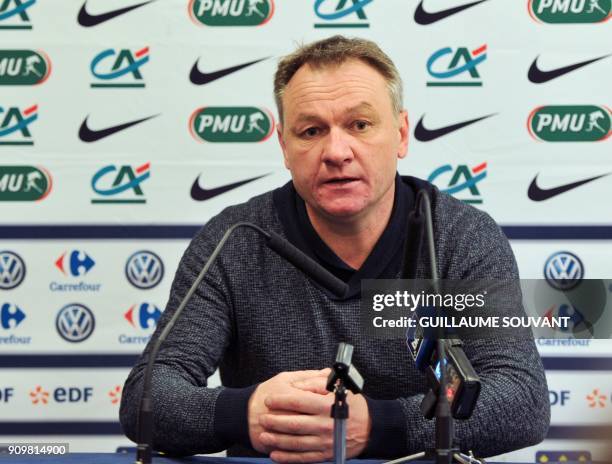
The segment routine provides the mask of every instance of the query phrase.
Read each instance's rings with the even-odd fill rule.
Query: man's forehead
[[[336,105],[335,110],[338,114],[342,114],[348,116],[356,114],[369,114],[376,113],[376,108],[370,103],[366,101],[363,101],[357,104],[351,104],[345,107]],[[294,118],[296,122],[320,120],[321,116],[317,112],[306,107],[300,107]]]

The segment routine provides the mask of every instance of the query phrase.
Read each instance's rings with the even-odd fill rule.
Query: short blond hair
[[[378,71],[386,81],[394,112],[399,115],[403,108],[403,87],[400,75],[393,61],[372,41],[360,38],[349,38],[339,35],[308,44],[299,46],[297,50],[281,59],[274,77],[274,94],[281,124],[283,120],[282,98],[286,87],[293,76],[303,65],[307,64],[316,68],[327,66],[339,65],[351,59],[361,60]]]

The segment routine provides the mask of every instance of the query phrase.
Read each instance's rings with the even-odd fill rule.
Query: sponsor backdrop
[[[161,315],[179,258],[196,229],[224,208],[287,182],[275,131],[277,117],[271,86],[277,59],[300,43],[340,33],[374,39],[395,60],[403,77],[412,133],[408,157],[399,164],[400,173],[426,178],[443,190],[493,215],[510,238],[523,278],[546,278],[553,287],[576,284],[581,279],[610,278],[612,227],[609,200],[612,190],[610,79],[612,69],[610,24],[611,0],[86,0],[0,0],[0,196],[2,217],[0,261],[0,442],[68,439],[73,450],[110,450],[130,444],[121,434],[117,416],[122,383]],[[543,462],[597,458],[602,442],[595,439],[602,426],[612,422],[612,357],[610,341],[538,341],[547,368],[553,423],[545,443],[500,459]]]

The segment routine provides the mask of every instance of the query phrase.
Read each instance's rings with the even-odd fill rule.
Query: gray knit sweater
[[[416,370],[403,340],[374,340],[361,334],[359,299],[333,301],[309,279],[266,247],[259,235],[244,228],[232,236],[160,350],[153,376],[154,406],[154,448],[179,455],[216,452],[228,448],[229,455],[256,455],[249,442],[246,415],[248,400],[256,384],[284,371],[330,367],[340,340],[355,345],[353,361],[365,379],[365,392],[372,421],[372,432],[364,457],[397,457],[433,447],[434,423],[421,417],[419,406],[427,387],[424,376]],[[466,340],[464,350],[482,379],[482,389],[477,406],[470,420],[456,422],[457,445],[485,457],[532,445],[544,439],[550,420],[548,393],[541,361],[533,341],[502,339],[492,341]],[[490,216],[434,189],[432,201],[438,266],[441,279],[518,278],[518,273],[510,245]],[[159,335],[228,226],[246,220],[285,236],[272,199],[272,191],[231,207],[209,221],[196,235],[183,256],[173,283],[169,301],[151,342]],[[126,381],[119,415],[126,435],[136,441],[137,413],[149,344]],[[207,388],[207,380],[219,366],[223,387]],[[417,278],[428,278],[428,261],[425,257],[417,266]],[[515,314],[523,314],[520,303]]]

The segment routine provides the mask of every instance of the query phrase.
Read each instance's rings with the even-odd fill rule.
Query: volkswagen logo
[[[544,274],[547,281],[552,287],[561,290],[568,290],[572,289],[583,279],[584,271],[583,265],[580,259],[572,253],[566,251],[562,251],[552,254],[547,260],[544,267]]]
[[[66,341],[74,343],[81,342],[90,337],[95,327],[95,319],[91,310],[82,304],[73,303],[63,307],[59,312],[56,319],[56,328],[60,336]]]
[[[6,290],[15,288],[23,282],[26,272],[25,264],[22,258],[17,254],[10,251],[0,251],[0,289]]]
[[[140,289],[150,289],[158,285],[161,281],[164,274],[164,268],[163,263],[160,257],[151,251],[138,251],[130,256],[125,267],[125,273],[128,280],[132,285]]]

